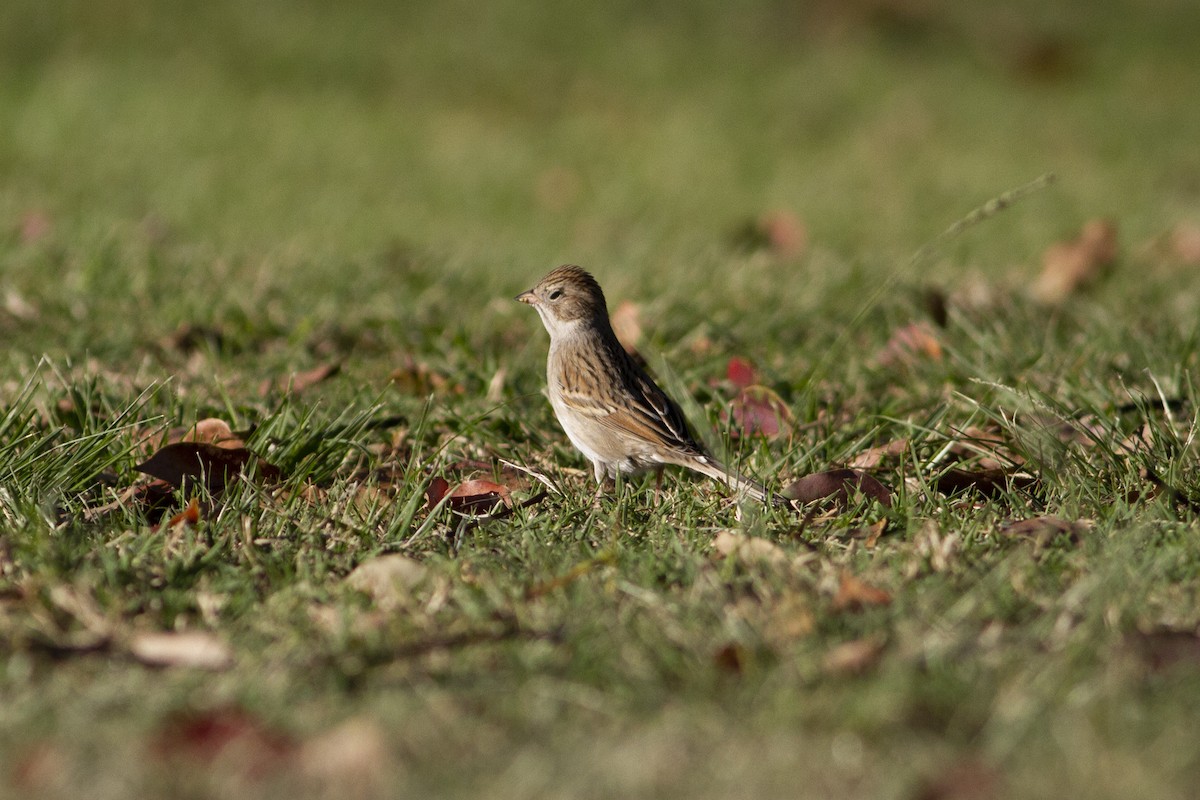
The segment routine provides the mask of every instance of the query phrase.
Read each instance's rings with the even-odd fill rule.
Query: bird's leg
[[[601,499],[603,495],[605,484],[606,471],[603,465],[599,460],[593,463],[594,469],[594,474],[596,481],[596,492],[594,496],[592,504],[594,508],[599,508],[601,503]]]
[[[657,506],[659,502],[664,470],[664,466],[659,465],[656,469],[655,487],[653,501],[654,505]]]

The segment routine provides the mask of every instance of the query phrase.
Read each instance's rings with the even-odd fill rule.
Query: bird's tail
[[[700,456],[682,463],[687,467],[723,483],[738,494],[747,496],[760,503],[765,503],[769,501],[775,505],[787,505],[788,501],[780,495],[770,493],[762,484],[727,467],[716,459],[710,456]]]

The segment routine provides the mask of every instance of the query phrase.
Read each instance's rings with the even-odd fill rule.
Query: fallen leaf
[[[1011,522],[1000,527],[1001,532],[1008,535],[1032,539],[1040,544],[1044,544],[1059,536],[1066,536],[1068,540],[1075,543],[1079,542],[1083,533],[1090,529],[1090,523],[1085,521],[1070,521],[1054,516],[1047,515]]]
[[[358,565],[345,579],[347,586],[370,596],[377,606],[395,608],[403,605],[426,580],[428,573],[427,567],[419,561],[400,554],[388,554],[370,559]]]
[[[475,479],[462,482],[449,493],[447,503],[452,510],[462,513],[488,513],[494,510],[499,504],[510,505],[510,492],[507,486],[489,480]]]
[[[756,371],[749,361],[736,356],[729,359],[726,370],[726,377],[737,389],[745,389],[757,383]]]
[[[240,474],[247,474],[264,483],[276,482],[282,476],[278,468],[259,458],[245,448],[227,448],[204,442],[180,442],[164,446],[148,459],[135,467],[138,471],[164,481],[172,486],[186,491],[199,482],[212,494],[219,494],[231,480]]]
[[[450,489],[450,485],[447,480],[439,476],[435,476],[430,481],[425,490],[427,501],[426,510],[432,510],[448,493]]]
[[[760,435],[770,438],[778,437],[785,426],[791,422],[791,413],[781,398],[772,390],[763,386],[749,386],[741,390],[738,395],[721,414],[721,420],[729,426],[729,434],[731,438]]]
[[[885,642],[880,637],[868,637],[838,644],[830,649],[823,658],[823,668],[828,673],[836,675],[857,675],[863,673],[878,663],[884,650]]]
[[[912,796],[914,800],[992,800],[1003,795],[1003,783],[1001,774],[994,768],[974,759],[967,759],[951,765],[936,777],[925,780],[916,790]]]
[[[170,632],[146,632],[135,633],[128,644],[130,654],[140,662],[149,666],[166,667],[186,667],[211,670],[222,670],[232,666],[233,654],[228,645],[214,634],[202,631]]]
[[[1169,244],[1172,255],[1184,264],[1191,266],[1200,266],[1200,223],[1191,222],[1178,224],[1172,231],[1169,238]]]
[[[721,646],[713,653],[713,662],[717,669],[723,672],[739,675],[743,673],[747,665],[748,654],[742,645],[730,642]]]
[[[208,765],[221,761],[222,767],[247,777],[259,777],[282,767],[289,762],[297,746],[291,738],[268,728],[258,719],[239,708],[227,707],[179,715],[167,721],[151,743],[152,751],[160,757],[171,759],[181,758]]]
[[[828,471],[815,473],[802,477],[785,488],[782,493],[784,497],[803,503],[808,503],[829,498],[843,507],[848,507],[852,493],[859,493],[890,508],[892,504],[891,492],[880,482],[866,473],[848,469],[835,469]]]
[[[1103,270],[1115,261],[1117,254],[1117,233],[1115,225],[1111,221],[1098,219],[1087,222],[1076,239],[1051,245],[1044,253],[1042,270],[1031,289],[1033,297],[1040,302],[1051,305],[1061,303],[1077,291],[1095,280]]]
[[[233,432],[230,425],[226,422],[218,418],[208,418],[199,421],[182,436],[178,441],[189,442],[200,442],[212,444],[228,449],[239,449],[244,447],[244,442],[240,435]]]
[[[908,451],[909,443],[908,438],[900,438],[881,445],[874,446],[857,454],[848,462],[848,466],[857,470],[873,469],[886,459],[900,457]]]
[[[781,564],[787,562],[787,556],[779,546],[765,539],[758,537],[750,537],[730,531],[722,531],[716,535],[713,541],[713,547],[716,552],[726,558],[733,557],[740,561],[749,563],[762,562],[773,564]]]
[[[341,369],[341,364],[337,362],[332,362],[319,365],[311,369],[276,379],[267,379],[259,385],[258,392],[261,397],[265,397],[273,390],[298,394],[338,374]]]
[[[635,354],[643,334],[641,322],[641,311],[640,306],[628,300],[623,300],[617,306],[610,316],[611,326],[619,342],[628,353]]]
[[[1170,669],[1182,664],[1200,668],[1200,629],[1179,629],[1160,627],[1145,632],[1139,631],[1129,634],[1125,638],[1125,643],[1145,664],[1150,671],[1155,673]]]
[[[832,606],[835,611],[859,611],[869,607],[890,605],[892,601],[892,595],[885,590],[869,584],[847,572],[843,572],[840,578],[838,591],[833,600]]]
[[[911,365],[923,359],[934,361],[941,361],[943,357],[942,346],[933,327],[927,321],[918,321],[895,329],[888,341],[876,356],[876,362],[881,366],[888,367],[896,365]]]
[[[787,210],[778,209],[764,213],[757,218],[744,223],[730,236],[734,247],[746,251],[768,250],[778,256],[788,259],[796,259],[804,253],[808,245],[808,230],[799,217]]]
[[[166,525],[167,528],[174,528],[181,525],[189,525],[193,526],[197,525],[200,519],[200,506],[198,498],[192,498],[184,510],[171,518]]]
[[[950,495],[965,491],[974,491],[991,498],[999,496],[1010,490],[1025,490],[1035,485],[1037,481],[1031,474],[1015,470],[1002,468],[990,468],[971,470],[951,468],[938,475],[933,482],[937,491],[945,495]]]

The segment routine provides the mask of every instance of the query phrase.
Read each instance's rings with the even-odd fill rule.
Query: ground
[[[1190,797],[1200,777],[1195,721],[1200,710],[1200,485],[1195,448],[1200,184],[1200,8],[1183,0],[995,4],[875,0],[847,3],[592,3],[530,10],[520,3],[209,3],[183,13],[166,3],[13,1],[0,10],[0,711],[0,796],[514,797]],[[777,491],[803,496],[796,509],[758,509],[685,472],[623,482],[594,504],[590,470],[559,430],[543,393],[547,338],[534,313],[511,298],[562,262],[584,264],[604,285],[621,331],[717,451]]]

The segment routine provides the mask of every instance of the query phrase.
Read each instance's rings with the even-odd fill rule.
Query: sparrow
[[[762,503],[769,497],[764,486],[733,471],[714,458],[691,433],[680,406],[667,395],[620,344],[611,326],[604,294],[594,277],[579,266],[565,265],[552,270],[533,287],[514,298],[535,308],[550,337],[547,367],[548,396],[557,419],[573,445],[591,461],[596,481],[602,485],[605,478],[677,465],[708,476]]]

